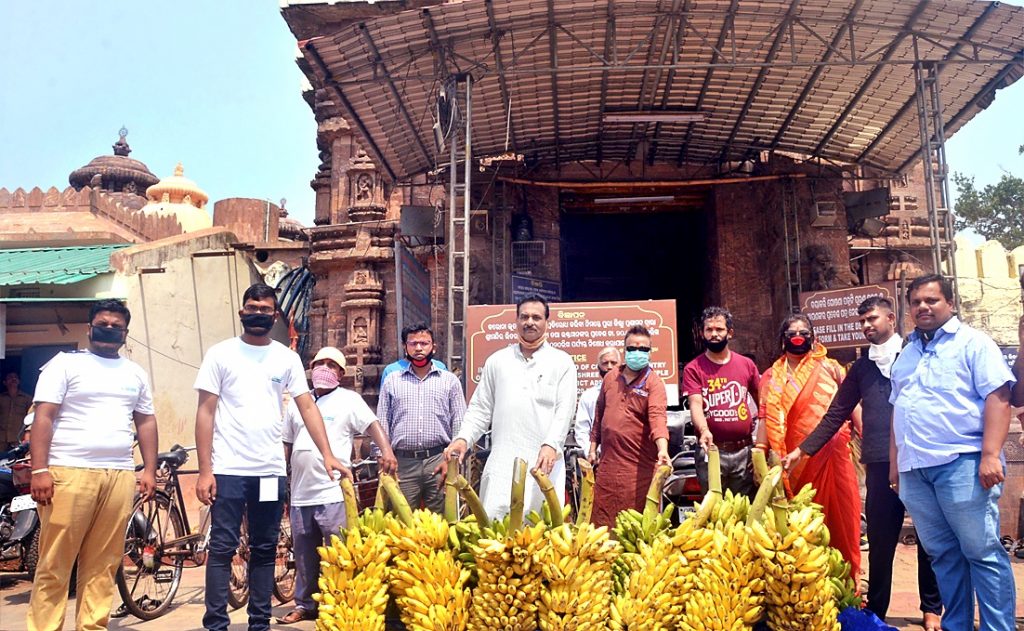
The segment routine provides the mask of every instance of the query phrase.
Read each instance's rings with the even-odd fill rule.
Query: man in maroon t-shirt
[[[708,482],[706,451],[713,445],[717,446],[720,452],[723,488],[752,497],[755,491],[751,459],[753,423],[756,414],[751,408],[758,396],[759,372],[751,359],[728,350],[728,344],[733,335],[732,315],[727,309],[713,306],[704,310],[701,316],[702,334],[706,351],[685,366],[683,373],[683,390],[688,396],[691,417],[699,443],[695,457],[697,473],[703,491],[707,492]]]

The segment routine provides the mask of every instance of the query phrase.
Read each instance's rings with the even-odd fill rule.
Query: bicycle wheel
[[[249,593],[248,567],[250,554],[249,550],[247,520],[244,516],[240,528],[239,546],[232,560],[231,573],[229,581],[228,604],[233,609],[241,608],[248,602]]]
[[[140,619],[149,620],[159,617],[167,611],[180,584],[184,558],[177,547],[168,549],[164,542],[178,539],[184,536],[184,525],[178,509],[167,496],[160,493],[145,501],[140,500],[136,503],[126,528],[125,541],[125,551],[116,578],[119,593],[128,612]]]
[[[281,521],[275,560],[275,569],[273,593],[276,599],[283,604],[289,602],[294,598],[295,582],[295,570],[289,514],[286,506]]]

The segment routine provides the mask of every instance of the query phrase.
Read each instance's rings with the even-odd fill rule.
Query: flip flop
[[[308,620],[313,620],[317,617],[314,612],[305,610],[300,608],[296,608],[281,617],[277,618],[277,623],[282,624],[292,624]]]

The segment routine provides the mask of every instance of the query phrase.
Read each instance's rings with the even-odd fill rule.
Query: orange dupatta
[[[792,375],[792,385],[785,354],[779,358],[767,372],[762,382],[762,399],[760,406],[771,449],[781,455],[787,454],[798,446],[815,429],[827,410],[844,376],[844,371],[834,360],[827,358],[825,346],[815,343],[811,351],[803,357]],[[831,534],[831,545],[839,550],[852,566],[851,575],[857,581],[860,565],[860,494],[849,446],[850,430],[845,424],[816,455],[801,460],[785,478],[786,493],[790,496],[809,482],[816,490],[815,502],[822,504],[826,522]]]

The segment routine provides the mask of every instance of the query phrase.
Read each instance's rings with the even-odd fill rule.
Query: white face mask
[[[894,333],[884,344],[871,344],[868,353],[869,359],[874,362],[884,377],[890,379],[892,365],[902,349],[903,341],[900,335]]]

